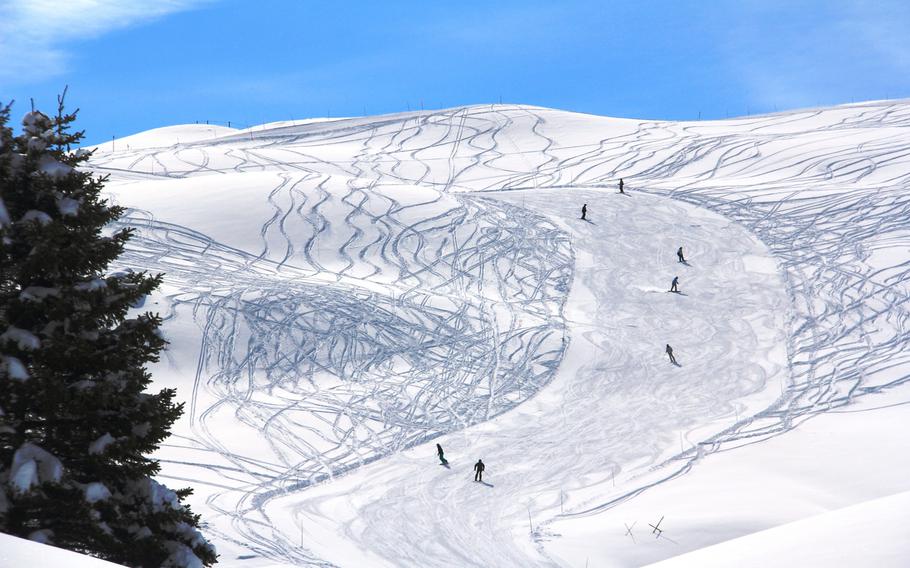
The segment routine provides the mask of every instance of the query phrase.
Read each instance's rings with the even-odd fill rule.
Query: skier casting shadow
[[[677,361],[673,353],[673,351],[672,347],[668,344],[666,346],[666,350],[665,350],[669,357],[670,362],[674,365],[678,367],[682,367],[681,366]]]
[[[683,248],[681,245],[677,251],[678,262],[683,264],[687,266],[690,266],[689,262],[685,259],[683,252]]]
[[[678,287],[678,280],[679,280],[678,276],[674,276],[673,281],[672,279],[671,286],[669,292],[678,293],[680,293]]]
[[[450,467],[448,462],[444,456],[444,451],[440,444],[437,443],[437,454],[440,461],[440,465],[444,466],[448,469]]]
[[[587,205],[585,204],[584,203],[581,212],[581,220],[583,220],[589,223],[594,224],[591,220],[587,219]]]
[[[485,466],[480,458],[474,467],[475,473],[474,482],[483,482],[482,477]]]
[[[621,195],[627,196],[631,196],[624,191],[624,183],[622,179],[620,179],[619,184],[619,194]]]

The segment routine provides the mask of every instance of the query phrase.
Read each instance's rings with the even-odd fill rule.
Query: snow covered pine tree
[[[132,566],[202,567],[216,563],[216,551],[198,531],[199,518],[180,502],[191,490],[173,491],[151,479],[159,470],[158,462],[147,457],[168,436],[170,427],[182,412],[182,404],[174,404],[175,391],[167,389],[152,395],[144,392],[151,379],[144,365],[155,360],[166,342],[159,336],[160,317],[148,313],[130,319],[127,312],[160,284],[161,277],[141,273],[105,274],[110,263],[120,255],[132,229],[123,229],[104,237],[103,229],[123,212],[98,197],[104,180],[75,169],[88,155],[71,149],[83,136],[70,130],[75,114],[64,114],[62,96],[56,118],[33,111],[24,116],[22,133],[16,137],[8,125],[10,107],[0,109],[0,531]]]

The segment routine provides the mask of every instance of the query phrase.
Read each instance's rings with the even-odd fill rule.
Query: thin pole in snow
[[[112,136],[112,152],[115,151],[115,136]]]
[[[531,517],[530,509],[528,506],[529,529],[531,533],[533,533],[533,529]]]
[[[615,488],[615,466],[611,467],[611,478],[613,487]]]

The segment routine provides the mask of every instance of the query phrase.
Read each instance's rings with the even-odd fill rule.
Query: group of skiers
[[[485,469],[485,465],[481,458],[475,464],[473,469],[475,473],[474,478],[474,482],[482,482],[483,473]],[[448,462],[444,455],[443,447],[437,442],[437,454],[441,465],[448,467]],[[674,276],[672,280],[669,292],[679,293],[679,276]],[[665,350],[672,364],[678,365],[671,346],[667,344]],[[683,247],[681,245],[676,252],[678,263],[687,264],[683,251]],[[587,203],[582,205],[581,214],[581,220],[587,220]],[[624,194],[624,183],[622,179],[619,180],[619,193]]]
[[[475,474],[474,479],[475,482],[483,482],[482,478],[485,465],[480,458],[474,466],[474,470]],[[444,452],[442,446],[438,443],[436,444],[437,450],[437,454],[440,461],[440,465],[448,466],[448,461],[444,456]]]
[[[680,293],[678,286],[679,282],[679,276],[674,276],[672,280],[669,292]],[[672,347],[667,343],[665,350],[672,364],[677,365],[678,364],[674,356]],[[676,252],[679,263],[687,264],[683,251],[683,247],[681,245]],[[584,203],[581,210],[581,220],[587,220],[587,204]],[[619,193],[624,194],[624,182],[621,177],[618,185]]]
[[[581,220],[587,220],[587,207],[586,203],[582,205],[581,216]],[[624,194],[624,182],[622,178],[620,178],[618,186],[620,194]]]
[[[665,349],[670,361],[674,365],[680,366],[679,365],[674,355],[672,347],[668,344],[667,344]],[[679,277],[674,275],[669,292],[680,293],[678,287]],[[683,251],[683,247],[681,245],[677,251],[678,263],[687,264]]]

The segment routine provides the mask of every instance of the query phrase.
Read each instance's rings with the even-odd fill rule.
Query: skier
[[[586,204],[583,204],[581,215],[581,219],[583,220],[586,220],[587,207]]]
[[[667,353],[672,364],[677,365],[679,365],[678,364],[674,356],[672,347],[668,344],[666,346],[666,353]]]
[[[622,194],[624,194],[624,183],[622,177],[619,182],[619,192]]]
[[[671,287],[669,291],[672,292],[679,292],[678,287],[678,276],[674,276],[671,283]]]
[[[482,476],[485,466],[480,458],[474,467],[475,472],[475,477],[474,481],[476,482],[478,481],[482,482]]]
[[[448,463],[445,457],[444,458],[444,453],[443,449],[439,443],[436,444],[437,448],[437,452],[440,462],[441,465],[447,465]]]
[[[678,262],[683,263],[687,262],[686,261],[683,254],[683,248],[684,247],[680,246],[677,252],[678,260]]]

